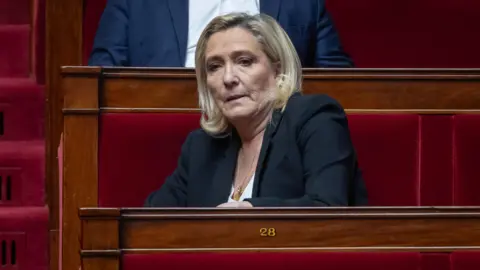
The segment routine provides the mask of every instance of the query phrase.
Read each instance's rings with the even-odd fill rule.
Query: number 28
[[[260,236],[265,237],[272,237],[276,236],[276,232],[275,228],[260,228]]]

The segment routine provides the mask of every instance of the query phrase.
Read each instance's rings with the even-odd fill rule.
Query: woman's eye
[[[213,72],[217,70],[219,70],[217,69],[221,66],[218,64],[211,64],[207,65],[207,71],[209,72]]]
[[[251,65],[252,64],[252,60],[248,58],[242,58],[238,60],[238,63],[241,65],[246,67]]]

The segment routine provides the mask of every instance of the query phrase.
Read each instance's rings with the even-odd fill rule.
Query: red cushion
[[[476,156],[480,151],[480,115],[464,115],[452,116],[436,115],[354,114],[349,116],[349,122],[353,143],[358,153],[359,163],[363,171],[371,206],[460,205],[480,205],[480,200],[475,191],[479,189],[480,173]],[[132,207],[141,206],[147,195],[161,186],[166,177],[175,169],[181,146],[190,131],[199,127],[199,114],[120,114],[110,113],[102,115],[101,120],[99,152],[99,205],[106,207]]]
[[[174,170],[181,146],[188,133],[199,126],[199,115],[193,114],[113,114],[104,114],[101,119],[100,145],[99,152],[99,205],[105,207],[130,207],[141,206],[143,201],[150,192],[160,187],[166,177]],[[360,164],[364,172],[371,205],[419,205],[419,167],[418,157],[419,115],[350,115],[349,120],[353,140],[359,156]]]
[[[453,134],[453,124],[454,116],[448,115],[421,115],[421,127],[420,131],[421,137],[419,144],[421,154],[420,159],[421,168],[419,173],[421,181],[419,186],[420,192],[420,205],[428,206],[435,205],[452,205],[453,201],[453,197],[452,193],[453,183],[452,179],[453,175],[453,150],[452,146]]]
[[[480,160],[479,156],[480,150],[480,115],[455,115],[454,136],[454,186],[453,190],[454,202],[455,205],[480,205],[480,196],[477,194],[480,189]]]
[[[375,206],[392,206],[419,205],[419,180],[418,176],[419,170],[418,154],[419,128],[419,116],[415,115],[391,115],[387,114],[381,115],[370,115],[349,115],[349,124],[353,142],[358,154],[359,164],[363,171],[369,197],[369,204]]]
[[[422,253],[421,258],[421,268],[418,270],[450,270],[450,253]]]
[[[130,270],[176,269],[180,270],[187,269],[225,269],[231,270],[260,269],[293,270],[304,269],[339,270],[344,270],[359,269],[359,265],[363,269],[376,270],[405,270],[420,269],[420,254],[408,252],[402,253],[332,253],[282,253],[245,253],[241,254],[235,253],[187,253],[139,254],[127,254],[123,256],[123,269]]]
[[[480,252],[476,251],[477,252],[469,251],[462,251],[458,252],[454,252],[451,256],[451,270],[476,270],[480,269]]]
[[[189,132],[199,127],[199,114],[193,114],[122,114],[108,113],[101,116],[101,130],[99,138],[99,207],[133,207],[142,206],[145,199],[149,193],[159,188],[165,179],[175,169],[181,146]]]
[[[364,0],[360,1],[348,0],[327,0],[327,5],[340,36],[344,48],[352,57],[357,67],[394,68],[434,68],[477,67],[480,60],[480,54],[478,50],[480,46],[480,25],[478,21],[478,10],[480,10],[480,1],[476,0],[399,0],[395,1],[375,0]]]

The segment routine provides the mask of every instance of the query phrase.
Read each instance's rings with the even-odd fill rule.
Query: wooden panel
[[[92,213],[90,216],[91,218],[82,222],[82,235],[86,236],[81,239],[82,243],[82,249],[91,251],[83,254],[84,259],[82,263],[83,269],[100,270],[107,269],[116,270],[120,269],[120,259],[121,253],[118,251],[120,246],[119,239],[120,234],[119,227],[118,211],[114,211],[111,213],[104,211],[102,216]]]
[[[60,230],[58,229],[50,229],[49,232],[49,270],[58,270],[60,261],[59,260],[59,255],[60,245],[59,247],[60,242],[59,240],[61,236],[59,234]]]
[[[80,265],[79,251],[81,247],[79,237],[81,230],[81,226],[78,216],[78,209],[81,207],[98,206],[98,113],[99,95],[97,78],[93,76],[80,76],[71,76],[62,80],[62,86],[65,93],[64,110],[70,110],[65,116],[63,134],[64,141],[63,164],[63,230],[62,235],[63,239],[62,248],[63,255],[62,262],[63,269],[78,269]]]
[[[63,269],[78,269],[80,262],[78,254],[80,247],[79,237],[81,229],[80,223],[78,217],[78,211],[79,207],[98,206],[98,181],[97,177],[98,165],[97,155],[98,143],[98,116],[94,115],[67,115],[64,119],[64,145],[63,200],[62,241],[62,252],[63,256],[62,261]]]
[[[120,255],[116,256],[106,256],[102,254],[101,255],[93,257],[87,257],[83,259],[82,266],[81,270],[120,270]]]
[[[70,112],[73,110],[83,111],[90,110],[98,113],[99,103],[98,77],[92,76],[71,76],[62,80],[62,89],[68,89],[68,94],[64,98],[64,103],[63,110]]]
[[[82,245],[83,249],[97,250],[101,250],[118,249],[119,245],[119,228],[118,219],[111,220],[107,218],[109,220],[88,220],[82,223],[82,231],[87,235],[93,236],[89,238],[83,238]]]
[[[59,269],[59,238],[60,240],[59,229],[60,225],[59,218],[60,209],[59,204],[59,185],[57,151],[59,145],[60,137],[63,128],[62,123],[63,116],[61,112],[63,103],[63,95],[61,89],[61,66],[68,65],[82,65],[82,44],[83,0],[47,0],[40,3],[45,2],[45,14],[37,15],[46,19],[45,32],[45,54],[46,110],[45,126],[46,148],[45,176],[46,194],[46,200],[49,207],[50,249],[50,270],[55,270]]]
[[[480,109],[480,70],[417,70],[336,70],[319,69],[305,71],[304,82],[304,92],[308,94],[315,93],[325,93],[336,99],[348,110],[405,110],[440,111],[476,110]],[[195,78],[193,70],[121,68],[104,68],[101,75],[104,87],[101,107],[106,109],[117,110],[124,108],[145,109],[159,108],[172,110],[197,108],[198,104]],[[67,67],[63,69],[66,75],[78,72],[75,67]],[[88,69],[83,68],[82,72],[89,73]]]
[[[319,208],[253,209],[228,210],[220,209],[186,210],[121,210],[119,216],[121,223],[121,247],[116,251],[133,253],[154,252],[221,251],[377,251],[385,250],[448,251],[463,249],[480,249],[480,208],[403,208],[337,208],[323,209]],[[80,210],[80,216],[84,221],[94,219],[98,222],[107,222],[106,219],[99,219],[103,212],[108,216],[104,209]],[[84,231],[82,235],[85,239],[94,235]],[[89,254],[100,250],[91,251],[84,249],[81,254]]]
[[[474,229],[480,227],[480,221],[478,217],[456,220],[452,218],[430,217],[424,217],[420,219],[411,217],[392,217],[388,219],[381,217],[366,217],[362,216],[352,217],[309,217],[307,220],[272,216],[263,220],[257,217],[243,218],[237,218],[233,220],[212,219],[184,219],[159,222],[151,221],[126,222],[123,234],[126,249],[191,250],[232,250],[257,249],[263,250],[274,249],[316,249],[320,250],[349,249],[390,249],[406,247],[415,247],[421,249],[436,248],[446,248],[458,246],[473,247],[480,247],[480,231]]]
[[[63,94],[61,88],[61,67],[67,65],[82,65],[82,49],[81,51],[82,36],[83,0],[47,0],[46,5],[46,93],[47,97],[46,116],[46,124],[47,152],[46,160],[47,184],[47,200],[50,207],[50,216],[51,228],[57,229],[59,224],[58,215],[59,204],[58,203],[58,176],[57,149],[62,129],[62,117]]]
[[[352,109],[455,109],[480,109],[480,76],[477,80],[461,80],[454,78],[430,79],[432,78],[416,79],[411,78],[395,79],[384,79],[378,78],[366,81],[361,78],[347,80],[343,80],[328,78],[321,80],[305,80],[304,85],[305,93],[308,94],[322,92],[338,100],[345,108]]]

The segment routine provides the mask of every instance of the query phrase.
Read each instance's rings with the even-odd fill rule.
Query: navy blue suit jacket
[[[94,42],[92,53],[89,60],[89,65],[104,66],[175,67],[183,67],[185,62],[188,34],[188,0],[109,0],[100,21]],[[325,8],[324,0],[260,0],[260,12],[267,14],[276,19],[288,34],[296,48],[302,63],[302,67],[350,67],[354,65],[342,49],[337,33]]]
[[[257,207],[281,207],[294,206],[298,207],[317,206],[367,206],[367,195],[362,176],[357,164],[357,158],[350,137],[346,115],[338,103],[330,97],[323,95],[304,95],[295,94],[289,100],[283,113],[278,110],[273,113],[271,122],[265,132],[255,174],[252,196],[248,201]],[[221,138],[214,138],[200,129],[190,133],[183,145],[177,168],[167,179],[160,189],[154,192],[146,199],[145,206],[150,207],[214,207],[227,201],[233,182],[238,152],[241,145],[240,139],[235,134]]]

